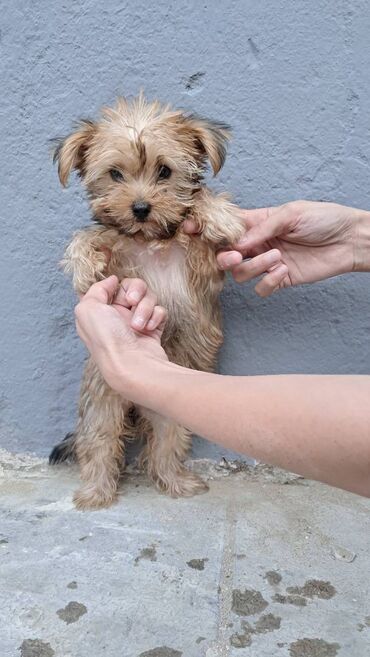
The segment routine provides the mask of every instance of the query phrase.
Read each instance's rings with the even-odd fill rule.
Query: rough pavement
[[[369,551],[370,501],[264,467],[235,469],[198,462],[192,466],[203,470],[210,480],[211,492],[198,498],[174,500],[159,494],[142,475],[130,474],[123,482],[119,502],[109,510],[87,513],[76,512],[70,499],[77,482],[77,472],[72,468],[50,469],[42,459],[15,457],[0,451],[0,657],[240,657],[367,657],[370,653]]]

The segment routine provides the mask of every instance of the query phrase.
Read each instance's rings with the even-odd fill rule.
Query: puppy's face
[[[77,169],[89,192],[94,218],[104,225],[117,228],[122,234],[141,237],[147,240],[171,238],[192,204],[194,191],[199,190],[199,183],[208,159],[216,175],[223,165],[229,133],[227,126],[175,111],[156,102],[149,103],[141,96],[131,103],[121,98],[114,109],[104,108],[99,122],[82,121],[76,131],[60,142],[55,152],[55,158],[58,162],[60,181],[65,185],[72,169]]]

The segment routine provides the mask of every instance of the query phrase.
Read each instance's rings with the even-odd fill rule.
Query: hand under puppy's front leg
[[[245,226],[241,214],[240,209],[228,199],[227,195],[223,194],[213,194],[209,189],[201,189],[194,197],[194,205],[189,218],[193,220],[198,228],[201,238],[215,245],[220,248],[232,245],[239,241],[245,232]]]
[[[107,266],[107,251],[111,250],[119,237],[118,231],[101,227],[96,227],[79,231],[75,233],[71,242],[67,248],[63,259],[61,263],[66,273],[72,275],[74,288],[77,294],[85,294],[91,286],[94,283],[105,278]]]

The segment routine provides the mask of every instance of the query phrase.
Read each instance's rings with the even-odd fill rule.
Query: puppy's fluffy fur
[[[170,360],[183,366],[206,371],[212,370],[222,338],[218,301],[224,276],[217,268],[215,253],[221,246],[235,242],[244,232],[238,210],[225,195],[216,195],[206,188],[201,179],[208,161],[216,175],[224,163],[229,130],[226,125],[174,110],[157,102],[150,103],[141,95],[131,103],[121,97],[114,108],[104,108],[98,121],[81,121],[76,130],[58,143],[55,153],[61,183],[65,186],[72,169],[78,171],[88,192],[94,219],[97,225],[76,233],[66,251],[64,262],[66,271],[72,275],[74,287],[79,294],[85,293],[93,283],[113,273],[119,278],[136,277],[143,278],[158,297],[158,303],[168,309],[168,320],[163,336],[162,344]],[[145,436],[146,443],[141,460],[157,487],[173,496],[187,496],[202,492],[208,488],[203,481],[184,467],[183,462],[192,440],[187,429],[142,408],[136,409],[133,421],[133,403],[125,401],[106,384],[93,361],[89,358],[83,375],[77,428],[49,455],[52,464],[74,456],[79,463],[83,484],[73,498],[79,509],[105,507],[114,501],[125,458],[125,441],[138,433]],[[185,217],[194,219],[199,228],[200,236],[186,236],[180,227]],[[108,267],[102,247],[110,248],[112,255]],[[139,206],[139,214],[134,214],[135,204]]]

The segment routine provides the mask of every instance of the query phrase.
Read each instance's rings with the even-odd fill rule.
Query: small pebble
[[[356,553],[352,552],[349,550],[345,548],[338,546],[337,546],[332,549],[332,554],[335,559],[346,562],[347,563],[351,563],[355,560],[356,556]]]

